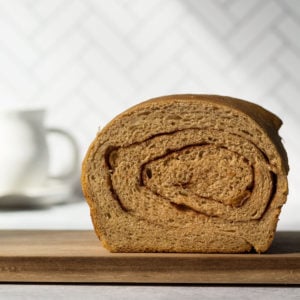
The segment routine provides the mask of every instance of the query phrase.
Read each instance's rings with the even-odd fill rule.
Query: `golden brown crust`
[[[205,252],[237,252],[250,251],[253,245],[258,252],[265,252],[272,242],[281,206],[286,202],[288,163],[287,156],[277,132],[283,122],[273,114],[259,106],[243,100],[214,95],[188,95],[173,95],[156,98],[143,102],[127,110],[116,117],[99,132],[90,147],[82,164],[82,174],[81,178],[83,193],[90,207],[92,220],[97,235],[108,249],[112,251],[138,251]],[[212,107],[219,112],[226,111],[235,118],[239,118],[252,126],[258,132],[259,138],[254,135],[250,138],[261,144],[267,143],[254,160],[267,158],[271,174],[276,174],[276,184],[268,174],[265,179],[276,185],[274,200],[269,202],[265,212],[256,220],[250,221],[248,227],[235,218],[235,213],[230,214],[225,213],[223,223],[209,217],[199,217],[199,211],[195,217],[194,212],[187,212],[198,222],[203,222],[207,228],[211,228],[211,232],[202,232],[203,238],[196,247],[178,244],[174,245],[172,239],[164,244],[159,239],[159,235],[167,230],[169,236],[181,230],[168,226],[164,229],[159,228],[164,224],[158,222],[154,225],[155,221],[147,220],[143,214],[135,216],[134,207],[125,198],[109,204],[110,199],[116,199],[114,187],[107,187],[102,189],[102,185],[122,185],[122,174],[114,174],[115,170],[104,170],[108,163],[106,155],[109,148],[109,156],[115,149],[124,155],[129,155],[127,149],[129,145],[142,143],[146,139],[152,139],[151,132],[146,135],[149,119],[140,116],[152,113],[159,107],[169,108],[178,104],[178,107],[198,106]],[[262,230],[267,231],[255,241],[255,231],[259,229],[257,222],[261,223]],[[185,232],[195,239],[195,244],[200,237],[194,235],[191,224]],[[133,120],[131,125],[133,134],[128,137],[121,133],[129,133],[125,130],[129,123]],[[154,232],[152,237],[155,241],[149,242],[152,235],[145,231],[144,225]],[[223,232],[224,237],[220,239],[214,232],[214,228],[218,228],[216,232]],[[145,243],[136,242],[131,238],[136,234],[136,239],[145,239]],[[242,202],[238,199],[231,202],[244,206]],[[210,241],[211,245],[206,244],[211,235],[216,241]],[[97,185],[92,182],[95,177],[99,176]],[[230,229],[238,233],[233,239]],[[183,237],[180,243],[188,243],[187,238]],[[154,182],[149,188],[157,187],[158,182]],[[163,144],[164,140],[157,137],[157,142]],[[221,246],[223,241],[228,241],[228,246]],[[177,124],[173,125],[169,129],[170,134]],[[224,133],[230,141],[231,133]],[[242,235],[242,229],[250,231],[246,234]],[[217,150],[215,155],[220,155],[224,152]],[[105,218],[115,218],[115,223]],[[170,212],[173,208],[167,207],[165,211]],[[140,127],[145,121],[145,128]],[[239,158],[231,156],[234,161]],[[120,235],[114,233],[110,231],[120,232]],[[187,133],[192,136],[191,129]],[[262,152],[264,158],[259,158]],[[256,177],[261,172],[257,170]],[[194,207],[196,211],[202,208]],[[168,192],[175,192],[171,188]],[[252,147],[250,143],[246,148]],[[130,238],[126,237],[127,231]],[[207,110],[213,114],[213,110]],[[167,159],[172,161],[172,157]],[[102,159],[102,164],[98,162]],[[222,139],[220,134],[219,141]],[[242,218],[247,219],[246,215]],[[127,227],[122,229],[120,226]]]

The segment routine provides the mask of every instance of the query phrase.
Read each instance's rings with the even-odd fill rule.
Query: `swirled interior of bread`
[[[150,100],[135,106],[113,119],[97,136],[91,145],[83,163],[82,176],[83,191],[90,207],[92,220],[97,234],[107,248],[114,252],[193,252],[232,253],[249,251],[253,248],[258,252],[266,252],[273,239],[281,207],[286,202],[288,165],[287,156],[278,133],[281,123],[280,119],[261,107],[246,101],[232,98],[212,95],[171,95]]]

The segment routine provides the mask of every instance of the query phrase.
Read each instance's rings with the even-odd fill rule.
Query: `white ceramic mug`
[[[70,167],[62,173],[55,177],[62,180],[72,178],[78,167],[78,152],[75,140],[70,134],[60,129],[50,128],[45,128],[44,123],[44,119],[45,111],[41,109],[23,110],[14,109],[16,110],[6,110],[0,111],[0,195],[17,194],[21,194],[29,190],[41,187],[46,184],[49,179],[49,163],[51,159],[49,152],[49,148],[47,144],[47,134],[59,134],[66,138],[71,145],[71,154],[72,162]]]

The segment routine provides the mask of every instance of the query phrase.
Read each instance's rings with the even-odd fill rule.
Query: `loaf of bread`
[[[89,205],[95,231],[105,247],[113,252],[183,252],[234,253],[247,252],[253,249],[258,252],[266,252],[273,240],[281,208],[286,201],[288,190],[287,178],[288,168],[287,156],[278,133],[282,122],[278,117],[259,106],[243,100],[213,95],[172,95],[149,100],[132,107],[115,118],[97,134],[89,149],[83,162],[82,173],[82,184],[83,192]]]

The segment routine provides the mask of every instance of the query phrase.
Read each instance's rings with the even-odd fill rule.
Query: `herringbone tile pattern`
[[[45,106],[49,109],[47,123],[66,127],[77,137],[83,154],[99,126],[102,126],[115,115],[130,106],[142,100],[163,94],[192,92],[224,94],[252,100],[272,110],[283,118],[285,125],[282,130],[293,167],[291,178],[296,182],[296,174],[300,172],[298,133],[300,113],[299,95],[300,91],[300,1],[296,0],[185,0],[153,0],[149,1],[129,0],[114,0],[108,1],[84,0],[0,0],[0,106],[9,104]]]

